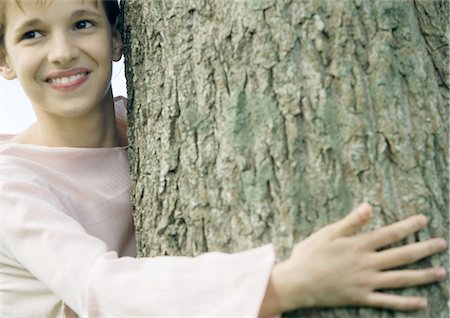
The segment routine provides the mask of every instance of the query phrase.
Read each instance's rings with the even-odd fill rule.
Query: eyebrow
[[[71,14],[71,17],[74,18],[87,15],[90,16],[94,16],[98,18],[102,17],[101,16],[98,12],[92,10],[82,9],[81,9],[76,11]]]
[[[33,28],[41,24],[42,24],[42,20],[36,18],[34,19],[33,19],[26,21],[23,23],[17,28],[16,27],[15,33],[19,34],[23,32],[23,30],[30,28]]]

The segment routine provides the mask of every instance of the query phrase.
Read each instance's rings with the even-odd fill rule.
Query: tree
[[[430,219],[429,227],[410,241],[435,236],[449,237],[448,109],[449,87],[448,1],[364,0],[156,0],[150,1],[126,0],[125,7],[126,70],[130,102],[130,154],[138,252],[143,256],[166,255],[196,255],[210,250],[238,251],[270,242],[275,243],[280,259],[288,256],[292,246],[318,228],[340,218],[359,202],[366,200],[375,207],[374,228],[414,214],[425,213]],[[430,304],[428,310],[407,317],[448,317],[448,281],[441,284],[396,292],[428,295]],[[301,312],[301,317],[406,317],[404,314],[378,310],[346,308],[329,310],[316,309]],[[439,255],[423,261],[418,267],[449,263],[448,255]]]

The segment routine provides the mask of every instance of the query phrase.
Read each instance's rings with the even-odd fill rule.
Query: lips
[[[87,81],[90,73],[89,69],[83,68],[76,68],[70,70],[51,73],[46,80],[50,87],[59,90],[72,90],[77,88]]]

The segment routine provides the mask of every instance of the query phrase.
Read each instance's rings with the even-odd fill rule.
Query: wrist
[[[266,289],[266,290],[261,306],[260,311],[258,317],[268,317],[280,314],[285,310],[282,306],[281,299],[279,281],[277,270],[279,264],[275,264],[272,269]]]
[[[300,269],[292,267],[292,261],[288,260],[278,263],[273,267],[261,310],[260,315],[262,317],[301,308],[313,307],[315,305],[312,295],[311,285],[308,281],[308,273],[302,272]]]

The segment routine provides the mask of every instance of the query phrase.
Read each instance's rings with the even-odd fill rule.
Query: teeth
[[[79,74],[73,75],[69,77],[55,78],[49,79],[49,82],[52,84],[56,84],[65,85],[77,80],[87,75],[87,73],[83,73]]]

